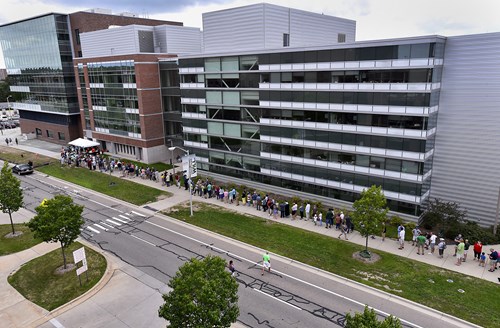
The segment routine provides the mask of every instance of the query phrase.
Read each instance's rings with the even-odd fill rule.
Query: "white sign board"
[[[189,178],[197,177],[197,168],[196,159],[194,154],[190,154],[189,156],[183,156],[182,159],[182,167],[187,177],[189,173],[189,163],[191,163],[191,169],[190,167],[191,177]]]
[[[73,254],[75,265],[79,262],[82,261],[83,266],[77,269],[76,272],[78,276],[84,272],[88,270],[85,252],[84,247],[81,248],[73,252]]]

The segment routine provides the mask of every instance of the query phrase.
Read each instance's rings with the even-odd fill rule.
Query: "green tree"
[[[345,328],[403,328],[399,319],[392,316],[386,317],[384,321],[379,321],[375,312],[373,309],[369,309],[366,305],[363,313],[356,313],[352,317],[349,312],[346,315],[346,323]]]
[[[4,162],[4,165],[0,173],[0,208],[4,214],[8,212],[10,220],[12,229],[12,234],[15,235],[15,231],[13,222],[12,217],[12,213],[18,211],[23,205],[23,193],[20,186],[20,181],[13,175],[11,170],[8,165],[8,162]]]
[[[9,85],[6,81],[0,81],[0,102],[7,102],[7,98],[10,94],[10,90]]]
[[[39,238],[47,242],[60,242],[64,265],[66,269],[66,260],[65,249],[73,243],[80,233],[80,229],[84,222],[82,215],[84,207],[74,203],[71,197],[63,195],[56,195],[55,197],[46,201],[42,204],[35,208],[37,214],[27,225],[34,233],[34,237]]]
[[[182,266],[173,278],[169,281],[168,286],[173,289],[162,297],[165,302],[159,309],[159,315],[170,322],[169,327],[176,328],[195,327],[199,328],[230,327],[236,320],[239,314],[237,289],[238,291],[238,284],[225,269],[226,265],[225,260],[219,257],[209,255],[201,261],[193,258]]]
[[[443,201],[439,199],[434,199],[429,202],[425,211],[422,217],[423,223],[426,228],[443,229],[452,229],[458,226],[466,220],[467,214],[467,210],[461,208],[459,203]]]
[[[354,202],[353,207],[352,217],[356,227],[360,231],[361,235],[366,237],[366,245],[363,254],[369,256],[368,247],[368,240],[369,236],[378,232],[380,224],[385,220],[388,211],[386,198],[385,197],[380,186],[373,185],[372,187],[363,190],[359,199]]]

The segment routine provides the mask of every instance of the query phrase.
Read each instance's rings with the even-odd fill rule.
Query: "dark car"
[[[15,165],[12,169],[12,172],[20,175],[23,174],[29,174],[33,173],[33,169],[31,165],[27,164],[17,164],[19,165]]]

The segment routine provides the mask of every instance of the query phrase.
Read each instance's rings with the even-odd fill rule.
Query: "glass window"
[[[430,55],[430,46],[428,43],[424,43],[422,44],[415,44],[411,45],[411,51],[410,58],[428,58]]]
[[[399,172],[401,171],[401,160],[393,159],[389,159],[388,157],[385,162],[386,164],[385,169],[387,170]]]
[[[241,56],[240,59],[240,70],[258,70],[259,65],[257,56]]]
[[[410,57],[410,45],[399,45],[398,47],[397,54],[397,58],[400,59],[409,59]]]
[[[65,140],[65,136],[64,132],[58,132],[58,139],[61,140]]]
[[[408,161],[402,161],[402,172],[405,173],[419,174],[419,164],[418,162]]]
[[[205,61],[205,72],[218,72],[221,70],[220,67],[220,58],[206,58]]]
[[[209,135],[210,134],[223,135],[224,133],[223,127],[223,123],[213,122],[207,122],[207,127]]]
[[[289,47],[290,45],[290,34],[286,33],[283,33],[283,47]]]
[[[238,124],[224,123],[224,135],[228,136],[237,137],[241,137],[241,126]]]
[[[218,91],[207,91],[206,94],[206,99],[207,103],[212,104],[222,104],[222,92]]]
[[[237,71],[239,70],[239,66],[238,57],[223,57],[221,62],[222,66],[222,71]]]
[[[238,92],[228,91],[224,91],[223,94],[223,104],[226,105],[239,105],[240,103],[240,93]]]

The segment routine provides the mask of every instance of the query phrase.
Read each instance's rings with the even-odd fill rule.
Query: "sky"
[[[265,2],[308,11],[355,20],[357,24],[356,41],[436,34],[446,36],[493,32],[500,32],[500,20],[497,16],[500,12],[500,0],[397,0],[267,0]],[[202,28],[202,13],[212,11],[264,2],[250,0],[140,0],[1,0],[0,25],[50,12],[68,13],[93,8],[111,9],[113,13],[132,12],[144,17],[182,22],[187,26]],[[0,51],[0,68],[5,67]]]

